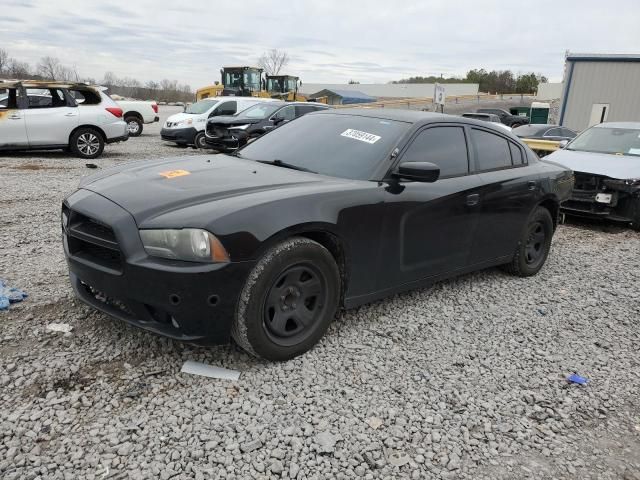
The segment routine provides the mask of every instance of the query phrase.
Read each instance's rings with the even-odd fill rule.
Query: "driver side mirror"
[[[434,182],[439,178],[440,170],[438,166],[429,162],[406,162],[399,165],[394,173],[394,177],[410,180],[421,182],[426,182],[430,183]]]
[[[278,116],[277,115],[273,117],[273,121],[274,125],[278,125],[284,122],[285,120],[285,118],[284,117]]]
[[[566,148],[569,143],[569,140],[565,139],[559,142],[559,149],[563,149]]]

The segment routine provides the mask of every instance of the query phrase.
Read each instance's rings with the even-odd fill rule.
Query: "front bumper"
[[[188,144],[192,145],[196,136],[198,132],[195,127],[188,127],[184,128],[179,128],[175,129],[163,128],[161,130],[161,139],[165,141],[169,141],[177,143]]]
[[[62,207],[69,220],[63,228],[63,243],[72,285],[78,297],[87,304],[111,316],[148,331],[181,341],[209,345],[228,343],[239,295],[253,262],[234,262],[226,264],[204,264],[166,260],[147,256],[143,248],[135,221],[128,212],[100,195],[80,189],[66,199]]]
[[[623,185],[622,181],[596,175],[579,172],[575,172],[575,181],[574,188],[569,199],[561,204],[561,211],[573,215],[600,218],[606,218],[610,220],[628,223],[637,221],[640,216],[640,188]]]

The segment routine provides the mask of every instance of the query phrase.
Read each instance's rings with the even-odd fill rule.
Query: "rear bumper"
[[[187,128],[172,129],[164,128],[161,129],[161,139],[165,141],[169,141],[177,143],[189,144],[193,144],[196,136],[198,132],[194,127],[189,127]]]
[[[122,208],[101,196],[85,190],[79,190],[65,200],[64,208],[70,220],[63,230],[64,251],[69,269],[70,281],[78,298],[87,304],[113,317],[150,332],[182,341],[207,345],[222,344],[229,342],[231,325],[235,314],[238,298],[253,262],[234,262],[226,264],[205,264],[165,260],[148,256],[142,246],[134,219]],[[92,235],[86,235],[87,227]]]
[[[109,138],[105,140],[105,143],[109,144],[114,143],[125,141],[127,141],[129,138],[129,134],[127,131],[126,135],[125,135],[118,137],[113,138]]]

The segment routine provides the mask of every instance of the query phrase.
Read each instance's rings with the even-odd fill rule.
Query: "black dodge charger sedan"
[[[109,169],[82,181],[78,190],[63,201],[62,214],[64,248],[74,289],[83,302],[145,330],[188,342],[217,345],[233,339],[251,354],[274,360],[288,359],[307,351],[319,340],[338,311],[467,272],[498,265],[519,276],[535,275],[547,259],[561,201],[569,197],[574,179],[570,170],[540,160],[514,136],[485,122],[439,114],[399,110],[347,109],[312,113],[280,127],[238,151],[235,156],[215,155],[134,163]]]

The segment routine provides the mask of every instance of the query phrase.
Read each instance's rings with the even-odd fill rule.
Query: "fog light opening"
[[[177,329],[181,328],[180,327],[180,325],[174,317],[172,315],[171,319],[172,325]]]
[[[171,294],[169,298],[171,304],[174,305],[179,305],[181,301],[181,299],[179,295],[175,294]]]
[[[208,297],[208,302],[210,306],[215,306],[217,305],[219,301],[219,297],[216,295],[212,295]]]

